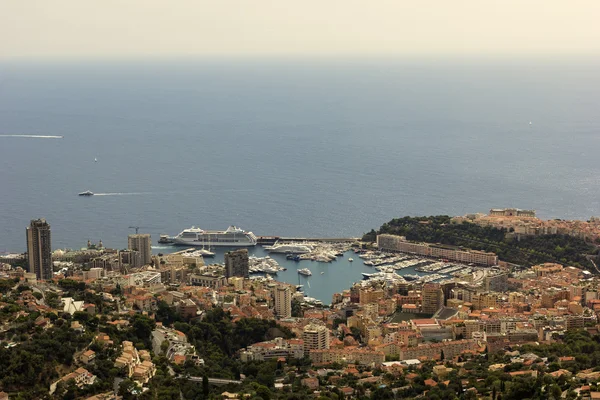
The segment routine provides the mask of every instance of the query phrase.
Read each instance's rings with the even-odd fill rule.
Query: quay
[[[290,237],[268,236],[259,236],[257,239],[257,245],[272,245],[278,242],[311,242],[334,243],[352,243],[360,241],[360,238],[318,238],[296,237]]]

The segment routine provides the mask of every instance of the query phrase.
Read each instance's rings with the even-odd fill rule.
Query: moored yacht
[[[276,243],[272,246],[264,246],[264,249],[272,253],[278,253],[299,254],[303,254],[310,253],[313,249],[309,246],[301,244],[289,243]]]
[[[298,270],[298,274],[300,274],[306,276],[311,276],[312,274],[312,272],[307,268],[303,268]]]

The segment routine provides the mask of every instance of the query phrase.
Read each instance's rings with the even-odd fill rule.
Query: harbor
[[[270,277],[275,280],[300,286],[306,296],[326,304],[330,304],[333,294],[347,289],[354,283],[365,279],[404,280],[409,283],[418,284],[430,282],[440,282],[458,276],[480,272],[474,275],[474,279],[482,279],[488,269],[401,254],[362,250],[350,245],[354,242],[300,241],[295,238],[287,243],[300,244],[311,248],[310,253],[300,254],[269,252],[270,245],[248,247],[250,272],[251,277]],[[224,247],[213,247],[209,250],[215,256],[205,259],[206,264],[224,264],[224,254],[236,248]],[[184,247],[167,244],[158,244],[153,247],[153,253],[172,253],[191,250]]]

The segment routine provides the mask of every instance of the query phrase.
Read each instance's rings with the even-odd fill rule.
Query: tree
[[[203,394],[205,398],[207,398],[210,390],[209,385],[209,381],[207,376],[205,375],[204,375],[202,380],[202,384]]]
[[[443,361],[445,360],[445,357],[444,352],[445,351],[441,350],[440,355],[440,360]]]
[[[558,385],[555,384],[550,387],[550,389],[549,394],[551,399],[553,399],[557,400],[561,399],[562,394],[562,390],[561,389]]]
[[[302,311],[301,303],[298,300],[294,299],[293,299],[291,303],[291,313],[292,317],[302,317],[303,314]]]

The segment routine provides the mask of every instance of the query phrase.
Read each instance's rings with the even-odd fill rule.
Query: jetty
[[[302,242],[310,242],[333,243],[352,243],[357,242],[361,240],[360,238],[320,238],[298,237],[290,237],[268,236],[259,236],[257,239],[257,245],[272,245],[277,242],[282,243],[289,242],[293,242],[297,243]]]

